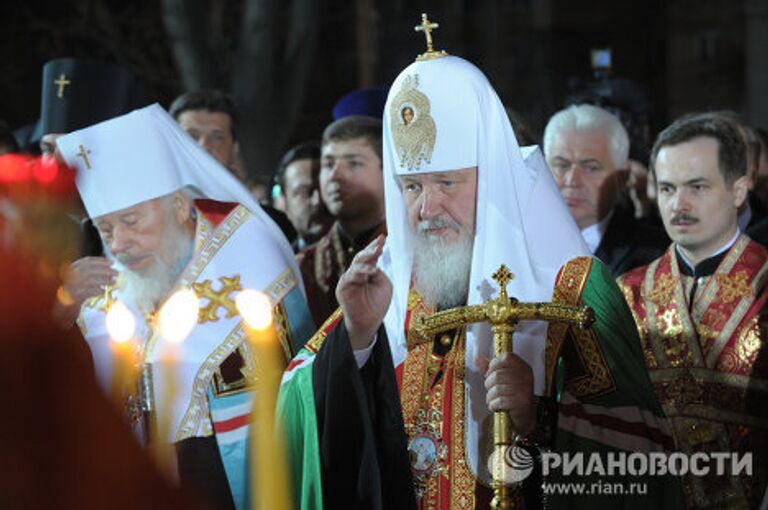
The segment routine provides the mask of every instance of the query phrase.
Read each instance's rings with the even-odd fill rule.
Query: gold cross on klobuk
[[[79,150],[79,152],[75,154],[75,156],[84,158],[83,159],[87,169],[91,169],[90,161],[87,155],[91,153],[91,151],[86,149],[85,149],[83,145],[79,145],[80,152]]]
[[[67,85],[71,84],[71,81],[67,79],[66,75],[63,73],[61,73],[58,79],[53,82],[58,88],[57,97],[62,98],[64,97],[64,89]]]

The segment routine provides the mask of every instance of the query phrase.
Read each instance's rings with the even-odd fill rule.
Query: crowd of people
[[[155,498],[165,507],[245,508],[260,500],[249,480],[256,469],[249,454],[250,415],[263,367],[236,305],[238,294],[253,288],[269,296],[283,373],[276,414],[285,435],[288,474],[295,508],[595,508],[758,508],[768,505],[768,347],[764,337],[768,273],[768,142],[765,131],[729,111],[692,112],[674,120],[656,136],[648,162],[629,159],[632,141],[618,116],[594,104],[571,104],[549,118],[539,148],[518,116],[511,117],[482,71],[466,60],[433,49],[427,21],[429,48],[395,78],[388,91],[369,90],[349,95],[333,110],[336,117],[317,138],[287,149],[265,194],[247,188],[249,172],[239,154],[237,105],[220,90],[182,93],[166,110],[146,100],[133,74],[112,64],[58,58],[44,66],[40,142],[43,160],[74,180],[81,201],[47,214],[75,227],[82,242],[43,273],[27,260],[19,274],[39,282],[38,299],[15,302],[4,287],[4,331],[66,340],[55,351],[71,357],[54,379],[68,391],[52,391],[49,383],[23,385],[33,395],[79,402],[44,417],[65,430],[92,430],[101,415],[127,461],[123,470],[93,475],[97,454],[84,472],[100,483],[41,470],[53,488],[87,487],[82,499],[98,507],[111,494],[141,483],[144,492],[122,502],[127,508]],[[612,479],[642,484],[640,493],[546,493],[547,483],[594,482],[594,474],[547,472],[544,452],[602,456],[658,453],[713,457],[727,452],[748,460],[749,469],[633,473]],[[518,301],[591,307],[596,321],[589,329],[531,319],[515,324],[514,351],[494,356],[494,335],[487,324],[463,322],[430,336],[419,325],[439,312],[486,303],[498,294],[500,265],[512,272],[506,291]],[[506,412],[512,425],[510,449],[530,458],[534,472],[507,484],[489,464],[495,415]],[[4,259],[29,259],[20,232],[32,203],[9,191],[0,211]],[[135,319],[135,376],[121,380],[108,314],[121,302]],[[188,288],[196,294],[199,310],[180,344],[161,331],[161,309]],[[23,469],[9,490],[22,508],[49,501],[28,488],[40,481]],[[159,443],[172,444],[170,479],[150,470],[142,451]],[[84,451],[104,449],[105,435],[93,432],[85,440],[73,432]],[[20,463],[37,439],[20,439],[9,459]],[[22,150],[4,127],[0,152],[14,155]],[[22,306],[51,309],[44,320],[10,311]],[[18,354],[14,375],[39,361]],[[502,503],[493,497],[500,483],[507,487]],[[72,420],[91,403],[90,419]],[[53,235],[53,228],[40,228],[37,237]],[[0,437],[25,433],[12,427]],[[5,179],[4,191],[21,185]],[[88,463],[79,458],[70,473]]]

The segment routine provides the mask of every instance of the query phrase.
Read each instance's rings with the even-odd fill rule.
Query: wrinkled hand
[[[118,274],[111,266],[111,262],[106,257],[84,257],[70,264],[63,276],[62,289],[66,297],[65,302],[57,300],[53,315],[65,326],[71,325],[75,320],[84,301],[103,292],[105,286],[113,283]]]
[[[492,359],[489,364],[486,359],[478,360],[482,369],[487,364],[487,370],[485,375],[486,401],[489,408],[492,412],[499,411],[507,411],[512,419],[514,431],[521,435],[527,435],[534,429],[536,419],[535,406],[533,396],[533,375],[531,367],[520,357],[512,353],[508,353]]]
[[[367,347],[381,324],[388,309],[392,295],[392,284],[383,272],[376,265],[383,249],[385,236],[380,235],[364,249],[355,256],[349,268],[341,277],[336,289],[336,296],[343,312],[345,325],[350,337],[353,350],[359,350]]]

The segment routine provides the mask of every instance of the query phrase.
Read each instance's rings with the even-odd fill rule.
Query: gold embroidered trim
[[[200,275],[218,252],[238,229],[241,225],[247,221],[251,214],[245,207],[238,205],[204,242],[201,249],[197,252],[190,265],[182,275],[175,289],[189,286],[198,279]]]
[[[763,347],[764,340],[761,336],[761,326],[759,317],[755,316],[750,319],[740,332],[737,341],[732,357],[735,358],[728,363],[724,363],[725,370],[737,372],[740,371],[748,372],[750,368],[754,366],[758,353]],[[762,329],[764,332],[764,324]]]
[[[298,283],[296,276],[290,268],[287,268],[271,283],[262,291],[269,296],[273,303],[280,303],[287,295]]]
[[[574,305],[578,304],[592,266],[592,257],[581,256],[570,260],[562,267],[553,290],[553,302]]]
[[[332,327],[339,319],[343,313],[341,308],[337,308],[329,317],[312,337],[306,342],[305,347],[312,352],[317,352],[321,347],[327,337],[328,333],[333,329]]]
[[[679,266],[676,253],[673,248],[670,263],[671,274],[676,283],[675,292],[673,298],[674,309],[672,314],[666,314],[670,321],[677,320],[682,329],[682,333],[673,327],[666,336],[666,347],[665,354],[670,365],[675,366],[681,365],[694,366],[704,364],[704,357],[694,324],[700,322],[700,315],[691,316],[688,312],[688,302],[683,283],[683,279],[679,271]],[[704,287],[701,301],[709,303],[716,293],[716,289],[713,283],[715,279],[710,279]],[[699,300],[693,306],[695,315]],[[731,257],[727,256],[723,263],[727,263]],[[687,353],[683,356],[685,346],[687,346]],[[733,260],[729,263],[732,267]],[[678,337],[682,334],[682,338]]]
[[[632,288],[627,282],[624,276],[621,276],[616,280],[628,305],[635,324],[638,335],[642,348],[645,361],[648,368],[652,369],[656,368],[656,361],[651,353],[652,350],[649,344],[648,336],[641,320],[637,312],[634,292]]]
[[[214,371],[211,383],[214,396],[218,398],[235,394],[240,393],[247,390],[254,379],[255,371],[248,347],[250,342],[244,342],[232,352],[239,352],[244,364],[240,369],[242,377],[230,383],[226,382],[221,372],[221,365],[217,366]]]
[[[418,170],[422,162],[430,163],[436,140],[437,129],[434,121],[430,113],[430,102],[427,96],[418,90],[419,82],[419,74],[413,74],[405,77],[400,90],[390,103],[390,126],[392,137],[399,160],[400,167],[405,167],[408,171]]]
[[[710,278],[700,298],[695,301],[693,308],[693,319],[698,323],[719,292],[719,283],[717,278]],[[747,237],[742,235],[734,244],[716,270],[716,274],[727,274],[731,272],[734,266],[741,256],[749,241]],[[673,268],[673,274],[678,280],[683,281],[679,274],[679,269],[675,258]]]
[[[656,281],[652,291],[649,295],[650,299],[660,307],[665,307],[669,305],[675,290],[676,283],[671,274],[662,274]]]
[[[569,261],[561,268],[553,290],[553,302],[574,305],[578,304],[592,264],[591,257],[579,257]],[[545,348],[545,395],[552,396],[554,389],[554,378],[556,374],[556,365],[569,328],[567,324],[561,323],[549,323],[547,331],[547,342]]]
[[[277,334],[278,340],[282,349],[284,357],[284,362],[291,360],[294,354],[292,346],[290,326],[284,303],[278,302],[273,311],[275,329]]]
[[[753,279],[753,290],[754,288],[757,295],[757,290],[765,288],[766,284],[766,279],[768,276],[768,261],[767,259],[761,268],[757,273]]]
[[[403,364],[401,394],[401,401],[405,430],[408,437],[409,455],[413,455],[412,448],[421,437],[427,438],[427,443],[433,445],[433,457],[429,464],[429,469],[418,472],[411,459],[411,466],[415,491],[417,500],[426,508],[438,508],[439,482],[441,476],[449,477],[447,461],[448,451],[444,439],[445,434],[451,432],[445,428],[445,381],[448,364],[446,359],[432,355],[432,345],[424,343],[409,351]],[[434,386],[430,384],[434,376],[440,370],[444,371],[443,376]]]
[[[664,405],[664,411],[667,417],[671,419],[681,417],[693,417],[710,420],[721,423],[726,423],[748,427],[752,427],[768,429],[768,419],[760,418],[750,414],[725,410],[719,407],[715,407],[694,403],[690,403],[685,406],[684,412],[680,412],[673,406],[668,403]]]
[[[409,351],[405,361],[403,364],[400,397],[404,420],[407,424],[413,417],[421,404],[421,390],[425,384],[424,380],[427,372],[427,359],[430,353],[431,346],[426,344],[420,344]]]
[[[548,340],[545,352],[545,366],[547,377],[547,393],[552,394],[556,364],[563,344],[569,332],[586,374],[566,382],[567,387],[577,398],[592,397],[615,389],[615,382],[603,354],[596,336],[593,330],[582,330],[562,324],[550,324],[548,330]],[[574,305],[579,303],[592,266],[592,257],[579,257],[568,262],[562,269],[555,285],[552,302]]]
[[[749,284],[747,277],[747,273],[744,269],[733,275],[725,274],[716,274],[717,282],[720,288],[718,296],[722,302],[728,304],[739,298],[745,297],[748,298],[753,298],[753,291]]]
[[[691,374],[694,380],[704,382],[722,384],[745,390],[749,388],[751,390],[760,391],[768,393],[768,380],[763,380],[744,375],[722,372],[702,367],[692,367],[685,370]],[[676,380],[681,369],[673,368],[667,368],[650,371],[649,376],[654,383],[659,382],[668,382]]]
[[[656,366],[663,368],[673,366],[694,365],[694,355],[701,361],[701,354],[697,339],[694,335],[694,327],[687,313],[687,303],[683,286],[679,273],[675,251],[673,244],[667,251],[665,255],[651,263],[645,275],[642,293],[646,310],[646,319],[649,337],[655,339],[651,345],[656,362]],[[669,263],[672,279],[675,283],[674,291],[671,299],[667,306],[657,306],[656,302],[650,298],[654,290],[656,282],[662,275],[656,275],[662,262]],[[682,333],[689,341],[680,342],[679,337]],[[677,313],[682,309],[686,313]]]
[[[571,330],[577,351],[580,356],[583,366],[587,373],[582,376],[566,381],[566,389],[579,399],[597,396],[615,390],[615,382],[601,349],[595,333],[591,329],[585,331],[572,327]]]
[[[734,308],[729,318],[706,355],[706,366],[712,368],[716,365],[725,346],[743,320],[752,304],[752,296],[742,298],[738,305]]]
[[[435,313],[435,309],[427,306],[424,302],[420,294],[411,288],[408,295],[408,309],[409,313],[408,324],[408,329],[406,339],[407,349],[410,350],[416,345],[423,343],[431,343],[433,339],[422,335],[415,326],[420,321],[424,318],[429,316]]]
[[[200,427],[201,420],[208,415],[207,394],[207,389],[212,379],[215,369],[239,346],[243,344],[246,336],[241,322],[238,321],[223,342],[217,346],[201,365],[195,377],[189,404],[176,433],[174,441],[177,442],[190,437],[194,437],[196,432]]]
[[[197,216],[197,223],[194,250],[196,253],[201,248],[203,243],[210,233],[213,228],[212,224],[199,209],[196,208]]]
[[[689,508],[748,508],[744,492],[744,478],[725,474],[693,476],[690,472],[682,476],[684,492]],[[728,440],[729,430],[724,424],[693,418],[675,418],[670,420],[675,438],[675,443],[680,451],[690,454],[696,452],[715,452],[732,450],[732,446]]]
[[[452,483],[450,492],[450,510],[470,510],[475,508],[475,479],[469,467],[468,451],[466,447],[465,423],[467,404],[465,397],[465,385],[464,381],[465,369],[465,354],[466,334],[464,330],[456,339],[456,344],[449,355],[451,358],[450,363],[454,369],[452,384],[452,393],[451,404],[453,409],[452,418],[451,461],[450,471]]]
[[[649,338],[657,338],[659,333],[659,327],[657,319],[657,309],[654,301],[649,298],[654,286],[656,273],[660,264],[664,256],[653,261],[649,266],[645,274],[645,277],[642,282],[641,299],[643,299],[646,312],[645,321]],[[654,341],[649,343],[653,354],[656,366],[667,366],[663,351],[660,342]],[[667,253],[674,248],[670,247]]]

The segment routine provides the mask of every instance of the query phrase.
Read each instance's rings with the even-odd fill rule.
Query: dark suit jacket
[[[753,240],[766,247],[768,247],[768,218],[763,218],[762,220],[756,223],[751,222],[747,229],[745,233]]]
[[[662,255],[671,242],[664,230],[634,219],[625,209],[617,207],[614,211],[613,215],[594,255],[607,265],[615,278],[629,270],[649,263]]]

